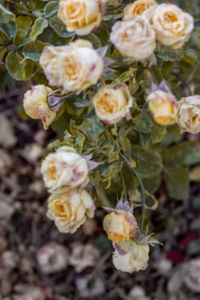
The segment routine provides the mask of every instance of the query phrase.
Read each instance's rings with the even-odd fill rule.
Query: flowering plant
[[[150,233],[151,212],[157,208],[159,204],[155,195],[162,181],[166,183],[170,197],[180,200],[187,200],[189,196],[189,165],[200,161],[200,156],[196,151],[196,141],[182,141],[182,132],[196,134],[200,132],[200,101],[198,80],[200,75],[198,65],[200,49],[199,22],[194,20],[195,12],[188,3],[182,8],[175,5],[164,3],[160,4],[153,0],[121,1],[116,0],[102,1],[98,0],[22,1],[6,1],[0,0],[0,42],[1,71],[10,82],[14,79],[27,82],[28,90],[25,94],[23,102],[25,112],[32,118],[41,119],[45,129],[52,128],[58,135],[58,139],[49,144],[41,168],[45,185],[51,194],[48,200],[48,217],[53,220],[60,231],[74,233],[85,221],[87,217],[94,217],[95,207],[104,207],[108,213],[104,220],[103,226],[114,246],[113,262],[117,269],[130,272],[146,269],[149,255],[149,245],[153,245],[157,242]]]

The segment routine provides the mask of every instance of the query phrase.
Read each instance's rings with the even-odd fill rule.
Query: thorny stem
[[[131,167],[131,165],[128,159],[122,154],[120,154],[124,160],[129,169],[136,177],[140,185],[141,192],[142,206],[142,214],[141,227],[143,232],[144,230],[145,216],[146,206],[145,195],[145,191],[143,183],[139,175],[135,169]]]

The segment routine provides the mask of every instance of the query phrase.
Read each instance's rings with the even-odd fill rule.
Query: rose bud
[[[124,13],[125,17],[129,16],[138,15],[142,15],[146,17],[147,16],[152,15],[152,14],[154,10],[157,5],[157,2],[153,0],[138,0],[125,6]]]
[[[149,94],[146,100],[148,102],[149,108],[153,116],[155,121],[159,124],[164,125],[169,125],[173,124],[177,122],[177,103],[176,99],[174,95],[168,92],[166,92],[162,90],[158,90]]]
[[[56,116],[56,112],[51,110],[48,105],[47,99],[48,95],[53,91],[50,88],[44,85],[37,85],[32,87],[32,90],[28,90],[24,95],[23,103],[24,109],[27,115],[34,119],[41,119],[44,129],[48,129],[49,125],[52,123]]]
[[[123,207],[119,209],[118,209],[120,202],[119,203],[116,207],[116,209],[109,209],[109,210],[113,211],[105,216],[103,223],[103,227],[107,234],[109,239],[114,242],[123,242],[135,237],[136,237],[138,228],[137,223],[135,217],[134,217],[130,207],[129,206],[127,210],[124,210]]]

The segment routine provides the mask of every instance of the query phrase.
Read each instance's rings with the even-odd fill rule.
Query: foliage
[[[124,6],[131,1],[123,1],[122,5],[116,6],[115,1],[111,0],[106,3],[106,13],[100,26],[96,32],[83,37],[92,42],[95,49],[108,46],[107,57],[113,59],[112,70],[101,77],[101,84],[114,82],[118,84],[126,83],[135,101],[131,111],[132,118],[128,120],[122,119],[119,123],[109,127],[97,119],[90,99],[98,89],[99,85],[93,86],[79,95],[70,95],[59,110],[56,118],[52,125],[52,129],[56,131],[60,138],[49,145],[47,153],[56,149],[62,145],[74,146],[81,155],[92,154],[93,159],[100,164],[92,173],[89,188],[98,205],[112,205],[121,198],[127,198],[136,205],[141,205],[141,199],[137,199],[136,194],[144,189],[147,202],[150,198],[155,204],[153,208],[157,207],[157,201],[152,193],[156,193],[163,178],[168,188],[170,196],[179,200],[186,200],[189,196],[189,178],[188,165],[199,162],[200,158],[195,151],[196,143],[181,141],[181,134],[178,126],[174,125],[166,127],[156,124],[149,112],[145,100],[152,81],[158,84],[165,80],[173,93],[178,99],[191,94],[191,88],[198,94],[200,90],[200,70],[199,66],[200,58],[200,9],[197,0],[186,1],[180,0],[176,4],[193,15],[195,19],[195,29],[189,42],[181,49],[177,50],[159,45],[155,52],[157,63],[153,64],[146,62],[126,62],[109,41],[109,34],[113,25],[121,16]],[[39,57],[45,45],[65,45],[77,39],[76,34],[66,31],[66,26],[57,18],[58,1],[34,0],[24,1],[18,0],[12,1],[0,0],[0,71],[3,77],[3,87],[10,85],[10,76],[16,81],[25,81],[29,85],[37,83],[48,83],[39,64]],[[131,173],[122,155],[126,156],[136,173]]]

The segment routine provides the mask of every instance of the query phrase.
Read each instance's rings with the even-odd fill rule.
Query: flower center
[[[164,16],[164,20],[169,23],[172,23],[177,21],[178,19],[176,14],[172,12],[165,12]]]
[[[112,114],[116,112],[118,108],[118,103],[116,99],[109,94],[104,94],[98,101],[97,105],[99,110],[102,111],[107,114]]]

